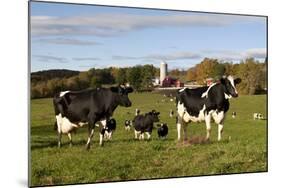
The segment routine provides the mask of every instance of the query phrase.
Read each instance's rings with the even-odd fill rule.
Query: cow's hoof
[[[86,145],[86,150],[89,151],[90,149],[90,145]]]

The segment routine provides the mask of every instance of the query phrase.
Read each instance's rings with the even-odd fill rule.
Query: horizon
[[[234,63],[238,63],[247,58],[254,58],[262,63],[267,55],[267,18],[260,16],[236,15],[182,11],[150,9],[72,4],[40,2],[30,2],[30,16],[31,72],[55,69],[64,69],[80,71],[86,71],[91,68],[130,67],[138,65],[151,64],[159,69],[160,61],[165,61],[171,70],[175,69],[186,70],[194,66],[199,63],[206,57]]]

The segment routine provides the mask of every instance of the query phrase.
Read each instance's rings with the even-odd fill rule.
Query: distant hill
[[[55,69],[51,70],[46,70],[42,71],[34,72],[31,73],[31,81],[44,81],[55,78],[67,78],[78,75],[81,72],[77,71],[70,70],[64,69]]]

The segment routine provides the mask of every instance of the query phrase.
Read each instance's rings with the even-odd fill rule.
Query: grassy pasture
[[[267,120],[253,120],[252,115],[255,112],[260,112],[267,116],[266,111],[266,95],[252,96],[240,96],[239,98],[230,100],[231,105],[227,119],[226,118],[222,141],[217,142],[217,126],[213,123],[210,143],[189,145],[176,141],[177,136],[175,118],[169,118],[169,109],[175,109],[175,103],[159,94],[145,93],[131,94],[130,98],[134,105],[130,108],[118,107],[114,113],[114,117],[117,121],[117,129],[113,136],[113,140],[105,143],[103,147],[98,146],[99,135],[96,131],[90,152],[85,150],[85,146],[87,135],[87,128],[81,128],[73,136],[74,145],[71,149],[68,145],[68,139],[66,135],[62,139],[63,144],[61,149],[57,149],[57,138],[56,131],[52,130],[55,119],[51,99],[37,99],[31,101],[31,122],[30,129],[31,134],[30,138],[31,156],[31,185],[34,186],[60,184],[67,184],[145,179],[220,174],[227,174],[245,172],[267,171]],[[167,140],[158,140],[156,128],[153,132],[151,141],[140,141],[134,140],[134,133],[132,128],[130,132],[124,130],[124,119],[133,119],[135,108],[139,108],[143,112],[155,109],[161,112],[160,117],[161,122],[167,122],[169,127],[169,134]],[[191,123],[188,127],[188,137],[193,136],[205,136],[205,127],[204,123]],[[231,111],[237,111],[237,116],[235,120],[231,118]],[[160,102],[163,98],[167,102]]]

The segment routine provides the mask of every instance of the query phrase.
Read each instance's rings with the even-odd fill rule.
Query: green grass
[[[62,142],[63,142],[62,148],[57,149],[57,138],[56,131],[52,130],[55,119],[51,99],[39,99],[31,101],[31,186],[99,182],[143,179],[220,174],[224,174],[246,172],[267,171],[267,120],[253,120],[252,115],[255,112],[260,112],[267,116],[266,111],[266,96],[240,96],[239,98],[230,100],[230,106],[229,115],[225,122],[223,137],[222,141],[217,142],[217,126],[213,123],[210,143],[189,145],[176,142],[177,137],[175,119],[168,116],[170,108],[175,110],[175,103],[169,101],[156,103],[164,98],[160,94],[143,93],[141,94],[131,94],[130,98],[134,105],[130,108],[118,107],[114,113],[114,117],[117,121],[117,129],[113,136],[113,140],[105,143],[103,147],[98,146],[99,135],[96,131],[90,152],[85,150],[85,145],[87,137],[87,128],[81,128],[73,136],[74,145],[71,149],[68,144],[68,140],[67,136],[63,136]],[[148,141],[140,141],[134,140],[134,131],[126,132],[123,124],[125,119],[133,119],[135,108],[139,108],[143,112],[155,109],[161,112],[160,117],[161,122],[167,122],[169,127],[169,134],[167,140],[158,140],[156,130],[153,131],[152,140]],[[188,136],[205,136],[205,127],[204,123],[193,123],[188,126]],[[237,116],[235,120],[231,118],[231,111],[237,111]]]

